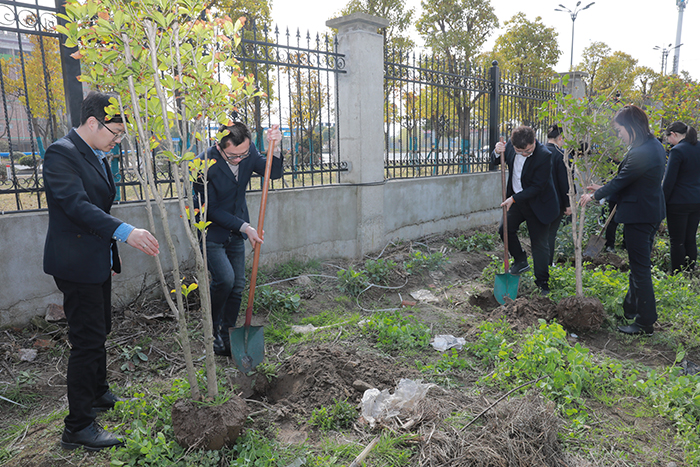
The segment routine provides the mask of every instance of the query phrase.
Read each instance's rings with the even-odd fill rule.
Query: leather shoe
[[[223,341],[220,336],[217,335],[213,343],[213,349],[215,354],[221,356],[231,356],[230,345],[226,345]]]
[[[513,275],[518,275],[529,270],[530,268],[529,264],[528,264],[527,260],[523,260],[525,261],[515,262],[513,264],[509,269],[509,273]]]
[[[116,446],[121,446],[124,444],[123,440],[112,433],[105,430],[94,421],[88,427],[76,432],[72,432],[65,427],[61,439],[61,445],[64,449],[71,450],[83,447],[89,451],[95,451]]]
[[[540,296],[545,297],[546,297],[550,294],[550,290],[547,288],[540,288]]]
[[[652,336],[654,331],[653,325],[649,326],[639,324],[635,322],[630,325],[624,326],[618,326],[618,331],[629,335],[645,335]]]
[[[113,409],[116,402],[122,401],[123,402],[127,401],[127,399],[115,396],[112,392],[108,390],[107,392],[98,398],[93,402],[92,408],[97,412],[101,412]]]

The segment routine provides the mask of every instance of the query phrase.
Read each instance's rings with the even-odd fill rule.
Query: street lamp
[[[672,48],[672,44],[668,44],[668,48],[664,47],[657,46],[653,47],[653,50],[661,50],[662,54],[661,69],[661,74],[665,76],[668,62],[668,56],[672,50],[676,49],[684,44],[680,44]]]
[[[574,31],[575,21],[579,12],[587,9],[592,6],[596,2],[592,2],[582,8],[579,8],[581,1],[579,0],[576,5],[573,11],[561,4],[559,4],[559,8],[555,8],[555,11],[560,11],[569,13],[571,17],[572,21],[572,33],[571,50],[571,54],[570,71],[573,71],[573,57],[574,35]]]

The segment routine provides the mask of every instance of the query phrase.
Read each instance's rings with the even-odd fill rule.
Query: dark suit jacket
[[[662,186],[665,198],[667,204],[695,204],[700,203],[700,142],[693,145],[683,140],[676,145],[671,149]]]
[[[507,187],[507,196],[513,196],[515,203],[529,207],[541,223],[549,224],[560,214],[559,202],[552,178],[552,157],[550,152],[547,148],[536,141],[536,146],[533,154],[527,157],[523,167],[521,178],[523,190],[515,195],[512,188],[513,166],[516,153],[510,140],[506,145],[504,156],[509,172]],[[500,157],[494,153],[495,158],[494,163],[500,165]]]
[[[631,149],[620,164],[617,175],[609,182],[593,194],[596,199],[608,198],[612,195],[617,195],[617,210],[614,220],[618,223],[659,223],[665,216],[665,200],[661,185],[666,160],[664,148],[656,138],[650,136],[644,143]]]
[[[240,233],[240,229],[244,222],[250,222],[249,214],[245,196],[246,189],[253,172],[264,176],[266,158],[261,156],[255,146],[251,144],[249,157],[242,160],[239,164],[238,180],[237,181],[228,165],[214,145],[207,150],[207,157],[217,161],[208,170],[208,181],[207,185],[208,195],[207,220],[212,222],[207,229],[207,240],[222,244],[228,239],[231,232],[244,238],[248,237]],[[282,158],[273,157],[270,179],[280,179],[283,173],[283,163]],[[201,200],[204,200],[201,184],[195,184],[195,188]],[[204,152],[199,157],[204,159]]]
[[[49,224],[44,250],[44,272],[64,280],[90,284],[104,283],[109,277],[112,271],[121,272],[116,243],[111,236],[122,222],[109,214],[116,192],[113,178],[106,175],[105,168],[93,151],[73,129],[69,134],[50,145],[45,154],[43,173],[49,216]],[[114,259],[114,267],[111,263],[110,246]]]
[[[567,169],[564,160],[565,155],[561,149],[554,143],[547,143],[545,147],[552,153],[552,177],[559,201],[560,208],[560,212],[563,212],[566,208],[570,206],[570,202],[568,194],[569,188]]]

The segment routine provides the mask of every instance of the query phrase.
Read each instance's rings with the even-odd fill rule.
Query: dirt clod
[[[599,330],[605,319],[605,310],[600,300],[594,297],[585,297],[571,296],[563,299],[558,303],[556,308],[559,321],[565,328],[580,331],[592,331]]]
[[[230,400],[218,406],[202,406],[190,400],[179,399],[172,407],[172,421],[177,443],[187,449],[193,447],[211,450],[218,450],[224,447],[233,445],[240,434],[249,412],[247,405],[240,397],[232,396]]]

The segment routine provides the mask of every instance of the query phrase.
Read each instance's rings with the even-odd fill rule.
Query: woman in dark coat
[[[617,327],[619,331],[628,334],[653,334],[653,326],[657,319],[655,299],[651,274],[651,251],[655,234],[666,213],[664,195],[661,186],[666,159],[664,149],[660,142],[654,137],[649,128],[648,117],[642,109],[633,105],[627,105],[618,111],[613,120],[613,126],[621,140],[629,146],[629,150],[619,167],[617,175],[604,186],[591,185],[586,188],[591,193],[582,195],[581,204],[585,206],[588,202],[617,195],[617,210],[614,221],[624,224],[624,236],[629,258],[629,288],[623,304],[625,318],[636,320],[630,325]]]
[[[694,269],[697,258],[696,234],[700,218],[700,146],[697,141],[697,130],[681,122],[675,122],[667,128],[665,133],[668,141],[673,145],[669,157],[662,187],[665,196],[668,228],[671,247],[671,258],[672,274],[684,269],[689,270]]]

